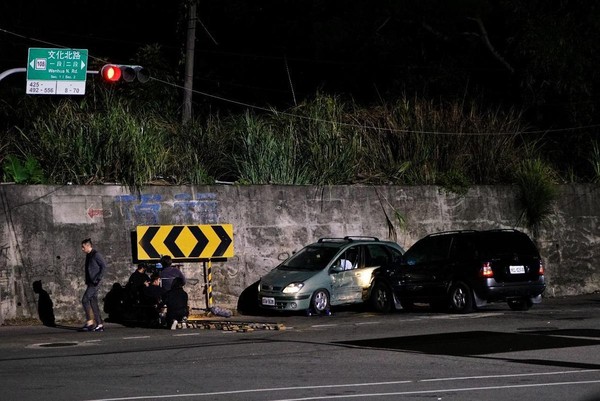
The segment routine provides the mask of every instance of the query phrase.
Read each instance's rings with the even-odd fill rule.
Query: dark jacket
[[[165,292],[163,288],[159,286],[149,285],[148,287],[144,287],[143,290],[144,300],[146,304],[155,306],[162,305],[162,300]]]
[[[173,266],[169,266],[160,271],[160,276],[162,283],[163,288],[167,291],[171,290],[170,289],[175,278],[180,278],[183,286],[186,282],[184,274],[177,268]]]
[[[177,320],[181,321],[183,318],[188,316],[188,295],[182,287],[182,281],[179,277],[174,280],[173,288],[165,293],[164,298],[164,303],[167,308],[167,320],[170,322]]]
[[[85,266],[85,284],[90,285],[97,286],[100,282],[106,270],[106,264],[101,254],[92,248],[92,251],[86,255]]]

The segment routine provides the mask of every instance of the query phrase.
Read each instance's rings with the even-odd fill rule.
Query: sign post
[[[26,94],[52,95],[85,95],[85,90],[88,55],[88,49],[43,48],[30,48],[28,53],[27,74],[27,81]]]

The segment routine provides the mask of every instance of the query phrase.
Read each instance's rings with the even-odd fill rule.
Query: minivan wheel
[[[528,298],[523,298],[521,299],[516,299],[508,300],[507,303],[511,310],[516,311],[526,311],[530,309],[533,304],[533,302]]]
[[[372,288],[370,300],[371,305],[375,311],[382,313],[388,313],[392,310],[393,295],[388,286],[381,282],[377,281]]]
[[[330,308],[329,299],[329,295],[327,291],[323,289],[319,289],[314,292],[311,299],[311,306],[313,310],[316,314],[321,314],[326,312]]]
[[[450,288],[449,295],[450,307],[453,312],[458,313],[470,313],[473,309],[473,297],[472,292],[470,288],[466,283],[460,281],[456,281]]]

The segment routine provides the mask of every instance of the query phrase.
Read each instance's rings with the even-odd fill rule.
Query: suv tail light
[[[480,270],[480,276],[486,278],[492,278],[494,275],[490,262],[484,262]]]
[[[539,261],[539,265],[538,274],[541,276],[543,276],[545,272],[545,270],[542,260]]]

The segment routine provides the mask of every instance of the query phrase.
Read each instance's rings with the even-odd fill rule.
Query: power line
[[[273,108],[269,108],[258,106],[243,102],[192,89],[193,93],[224,102],[270,113],[314,122],[335,124],[351,128],[376,130],[382,132],[396,133],[419,134],[451,136],[503,136],[543,134],[565,132],[576,131],[595,128],[599,128],[600,124],[553,129],[512,132],[448,132],[432,131],[414,130],[372,126],[361,124],[354,124],[309,117],[283,111],[278,111]],[[71,49],[71,47],[62,45],[23,35],[0,28],[0,32],[26,39],[32,41],[67,49]],[[180,89],[185,90],[183,86],[156,78],[150,77],[151,80]],[[104,60],[100,58],[88,55],[92,59],[103,62]]]

